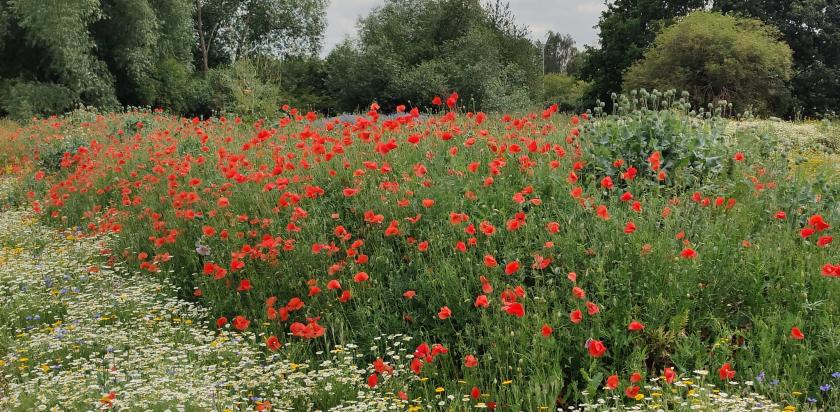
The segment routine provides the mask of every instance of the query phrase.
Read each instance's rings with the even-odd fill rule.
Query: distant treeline
[[[282,103],[326,113],[357,112],[376,100],[386,111],[398,104],[426,107],[433,96],[458,91],[467,110],[499,110],[558,103],[563,110],[581,110],[602,101],[609,107],[612,94],[631,87],[689,90],[698,103],[724,99],[734,103],[735,111],[781,115],[827,115],[840,110],[840,3],[826,0],[763,1],[759,0],[690,1],[612,0],[598,23],[600,45],[578,50],[570,36],[552,32],[535,42],[528,28],[518,23],[508,4],[500,0],[389,0],[359,21],[357,36],[340,43],[323,58],[319,56],[325,24],[326,0],[64,0],[56,3],[37,0],[0,0],[0,115],[21,118],[65,112],[83,104],[111,111],[126,106],[158,107],[187,115],[207,115],[223,112],[265,116],[276,114]],[[703,13],[689,20],[683,17],[700,9],[727,14]]]

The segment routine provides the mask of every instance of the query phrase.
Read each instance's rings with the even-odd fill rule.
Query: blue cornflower
[[[770,384],[775,386],[779,384],[779,380],[777,379],[775,379],[771,381]]]
[[[817,400],[813,398],[808,397],[807,399],[806,397],[806,401],[813,404],[816,403]]]
[[[825,384],[819,387],[821,391],[826,392],[830,390],[831,389],[831,385],[829,384]]]
[[[840,372],[835,372],[830,375],[834,378],[840,378]]]
[[[765,376],[765,372],[763,371],[761,371],[755,379],[756,381],[761,382],[764,380]]]

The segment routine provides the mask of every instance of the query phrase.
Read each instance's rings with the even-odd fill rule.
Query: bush
[[[566,74],[558,73],[544,75],[543,81],[544,85],[543,90],[543,103],[547,105],[558,104],[559,109],[565,111],[580,111],[583,106],[583,98],[589,85],[587,82]]]
[[[4,112],[13,119],[29,119],[34,116],[58,113],[71,109],[77,100],[77,94],[65,86],[58,84],[19,80],[0,82],[0,113]]]
[[[697,187],[707,179],[723,171],[726,161],[725,155],[729,150],[724,139],[725,121],[720,116],[722,109],[711,112],[703,110],[699,113],[692,111],[687,93],[678,98],[675,91],[649,93],[644,90],[638,92],[634,90],[629,96],[621,95],[614,101],[615,114],[597,117],[597,121],[586,124],[583,131],[588,137],[584,148],[593,161],[588,169],[600,175],[607,174],[618,180],[620,172],[628,165],[636,165],[641,173],[647,173],[654,181],[660,170],[664,172],[669,185],[685,188]],[[660,153],[661,164],[659,170],[653,170],[648,159],[655,151]],[[617,167],[614,162],[620,158],[623,163]]]
[[[674,89],[687,90],[691,95],[695,105],[723,99],[732,102],[737,112],[784,113],[792,103],[788,84],[792,74],[792,53],[790,47],[781,40],[779,31],[756,20],[723,15],[710,12],[693,12],[659,33],[651,48],[646,51],[643,59],[633,64],[624,75],[624,89],[657,88],[661,90]]]

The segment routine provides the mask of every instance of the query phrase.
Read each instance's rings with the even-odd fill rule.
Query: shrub
[[[694,105],[721,100],[732,102],[738,112],[753,111],[759,113],[784,113],[791,101],[788,83],[792,74],[792,53],[790,47],[781,40],[779,31],[756,20],[723,15],[709,12],[694,12],[681,19],[675,24],[661,31],[651,47],[645,53],[643,59],[633,64],[624,75],[624,89],[657,88],[661,90],[674,89],[686,90],[692,95]]]
[[[543,101],[545,105],[558,104],[560,110],[569,111],[577,111],[581,110],[583,104],[582,100],[586,92],[589,85],[587,82],[576,78],[572,76],[560,73],[546,74],[543,79],[544,87]]]

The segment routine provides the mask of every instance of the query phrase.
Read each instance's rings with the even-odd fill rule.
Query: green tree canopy
[[[790,102],[788,83],[792,74],[792,52],[789,46],[778,38],[782,36],[776,29],[757,20],[724,15],[718,13],[697,11],[690,14],[660,32],[651,48],[646,51],[643,58],[632,65],[626,72],[624,78],[624,89],[655,88],[660,90],[680,89],[689,91],[695,105],[724,100],[732,102],[738,111],[751,109],[765,113],[783,111]]]
[[[691,11],[705,6],[707,0],[617,0],[613,1],[605,1],[607,8],[602,14],[598,24],[600,48],[587,47],[586,57],[580,71],[584,79],[590,81],[589,100],[598,99],[610,103],[610,94],[621,91],[622,73],[643,55],[644,51],[654,39],[658,30],[672,23],[673,19],[686,14]]]
[[[347,41],[336,47],[327,58],[326,69],[329,87],[341,110],[352,110],[364,107],[374,100],[387,107],[402,103],[425,104],[435,95],[458,91],[464,104],[486,109],[523,104],[539,96],[540,74],[539,52],[527,37],[527,29],[517,25],[505,3],[497,2],[483,5],[477,0],[391,0],[360,21],[359,41]]]
[[[793,90],[798,105],[802,107],[807,114],[818,114],[830,112],[840,112],[840,2],[832,0],[716,0],[714,9],[729,13],[740,13],[757,18],[778,28],[793,51],[795,73],[792,80]]]

